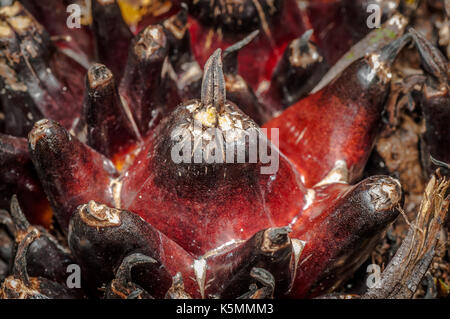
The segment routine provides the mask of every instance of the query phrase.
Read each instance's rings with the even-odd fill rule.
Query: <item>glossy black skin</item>
[[[83,143],[57,123],[50,120],[45,119],[36,123],[29,135],[29,150],[33,163],[53,210],[53,215],[62,231],[66,234],[70,217],[77,206],[92,200],[100,201],[111,205],[114,201],[110,187],[111,179],[119,176],[113,164],[105,157]]]
[[[92,27],[96,44],[96,49],[98,61],[105,64],[109,68],[110,68],[117,79],[121,78],[124,71],[127,59],[129,46],[132,39],[133,35],[125,21],[123,19],[120,8],[116,1],[112,3],[104,4],[96,0],[92,0],[92,16],[93,20]]]
[[[163,265],[159,262],[160,258],[157,254],[160,234],[151,226],[136,215],[127,211],[120,211],[120,225],[114,226],[97,227],[86,224],[80,214],[81,205],[70,221],[68,240],[69,246],[82,270],[83,287],[92,295],[100,297],[98,290],[101,286],[110,282],[114,279],[116,271],[125,257],[133,253],[140,253],[153,258],[158,262],[150,265],[139,265],[133,268],[132,277],[135,283],[157,298],[163,298],[172,283],[172,278]]]
[[[298,282],[304,282],[303,286],[294,285],[293,290],[298,291],[299,296],[311,298],[329,292],[330,288],[338,286],[344,282],[359,268],[368,257],[389,225],[396,219],[399,213],[398,207],[402,207],[404,202],[404,195],[398,182],[394,182],[392,178],[385,176],[372,176],[353,186],[342,195],[336,203],[322,212],[320,220],[315,222],[304,231],[297,233],[294,225],[293,236],[307,242],[300,258],[299,265],[296,278]],[[379,191],[373,191],[372,187],[376,184],[378,189],[387,182],[392,192],[390,196],[382,195],[382,201],[379,200]],[[339,189],[342,185],[332,183],[327,191],[333,192],[333,188]],[[306,259],[310,254],[310,258]]]
[[[43,235],[32,244],[27,255],[27,259],[28,271],[31,276],[38,277],[43,277],[62,284],[64,285],[69,274],[66,270],[69,265],[74,263],[70,254],[67,250],[63,250],[61,246],[58,244],[56,239],[41,228],[39,229]]]
[[[115,82],[115,76],[104,65],[98,64],[94,64],[88,71],[86,78],[86,88],[84,100],[83,113],[85,123],[87,127],[88,145],[92,147],[107,157],[111,158],[125,147],[130,144],[137,141],[137,137],[128,118],[121,102]]]
[[[154,148],[149,153],[148,157],[152,159],[148,170],[155,176],[154,183],[158,186],[171,192],[176,189],[177,195],[196,201],[212,200],[211,188],[217,193],[217,189],[220,189],[220,194],[215,195],[225,198],[236,192],[236,188],[246,185],[254,185],[260,176],[259,168],[262,163],[229,163],[225,165],[221,163],[206,163],[203,156],[201,163],[195,163],[193,156],[190,163],[176,163],[171,160],[171,151],[178,141],[171,139],[172,132],[186,123],[188,119],[193,117],[187,106],[191,103],[199,103],[198,100],[192,100],[179,107],[168,117],[161,122],[155,135],[156,136]],[[245,119],[249,119],[246,115],[242,113],[236,105],[228,103],[228,112],[238,112]],[[247,139],[245,150],[247,159],[249,147]],[[252,126],[256,129],[256,123]],[[237,157],[236,150],[235,151],[235,159]]]
[[[135,121],[142,135],[145,135],[149,129],[155,125],[163,112],[165,105],[162,94],[163,90],[161,76],[164,61],[168,53],[168,49],[167,38],[162,27],[158,25],[154,26],[150,26],[140,32],[132,41],[130,45],[126,67],[119,88],[120,95],[124,98],[132,113]],[[158,39],[152,35],[157,34]]]
[[[318,60],[306,65],[294,65],[289,59],[295,54],[289,45],[286,49],[282,58],[277,65],[272,76],[271,86],[269,89],[269,96],[273,96],[279,98],[279,109],[284,109],[298,101],[309,93],[322,78],[328,70],[328,65],[324,59]],[[311,50],[316,50],[318,55],[320,56],[320,51],[316,45],[311,42],[309,45],[311,46]],[[305,52],[302,52],[298,58],[311,54],[306,49]],[[302,50],[302,47],[297,50]]]

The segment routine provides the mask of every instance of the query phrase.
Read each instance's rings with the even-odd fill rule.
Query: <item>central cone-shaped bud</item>
[[[221,51],[219,48],[209,59],[205,66],[200,100],[191,100],[181,105],[161,122],[155,130],[154,139],[138,157],[124,180],[122,191],[122,207],[138,213],[145,219],[190,252],[199,255],[231,241],[247,239],[259,230],[271,227],[288,225],[303,206],[305,192],[296,172],[291,165],[268,140],[256,123],[246,115],[234,104],[226,100],[225,81],[222,69]]]
[[[158,136],[162,136],[155,144],[155,152],[154,171],[158,172],[156,183],[167,188],[175,188],[184,196],[202,200],[205,196],[199,196],[211,188],[224,187],[232,191],[235,185],[244,184],[253,184],[261,172],[261,165],[264,163],[268,165],[273,164],[273,174],[278,168],[279,153],[275,148],[270,149],[271,145],[255,123],[234,104],[226,100],[225,85],[219,49],[210,58],[206,64],[202,87],[202,93],[201,100],[192,100],[177,108],[161,127]],[[197,190],[193,193],[192,186]],[[272,159],[274,163],[267,163]]]

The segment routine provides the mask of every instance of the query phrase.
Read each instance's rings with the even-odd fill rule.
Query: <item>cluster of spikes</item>
[[[1,238],[0,273],[5,275],[0,291],[2,298],[228,298],[317,297],[338,288],[366,260],[387,227],[396,219],[403,201],[401,184],[390,176],[372,176],[362,180],[364,168],[379,132],[391,78],[390,68],[403,46],[414,42],[429,75],[427,85],[436,93],[425,98],[444,100],[438,88],[449,84],[445,58],[413,29],[387,45],[353,62],[331,83],[305,98],[322,77],[327,65],[334,62],[331,54],[321,55],[310,30],[281,45],[269,27],[282,19],[288,10],[283,6],[270,7],[267,2],[256,11],[253,1],[245,1],[231,12],[221,7],[213,20],[201,7],[204,1],[196,1],[159,23],[147,26],[134,35],[122,18],[117,1],[92,0],[92,29],[98,62],[83,67],[83,58],[76,54],[85,43],[84,29],[77,31],[81,41],[58,44],[33,14],[51,31],[48,11],[62,9],[49,6],[50,1],[17,1],[0,9],[0,112],[0,172]],[[237,158],[239,153],[230,147],[249,131],[255,132],[259,148],[270,148],[270,158],[278,160],[275,172],[261,173],[269,162],[260,155],[253,161],[218,163],[207,157],[195,158],[196,150],[212,155],[230,153]],[[240,52],[254,42],[267,51],[281,51],[268,81],[240,76]],[[224,50],[214,49],[201,69],[194,52],[201,50],[192,44],[219,20],[223,33],[237,31],[249,34]],[[70,264],[81,268],[81,288],[69,289],[66,284]],[[183,163],[174,163],[172,149],[187,139],[191,152],[183,153]],[[228,138],[226,146],[212,145],[211,127]],[[436,103],[429,102],[429,120],[438,131],[445,121],[432,116]],[[434,164],[449,162],[448,154],[433,153]],[[428,152],[444,152],[434,137]],[[255,15],[261,30],[246,32],[255,25]],[[188,14],[192,7],[197,14],[194,19]],[[252,157],[247,147],[243,159]],[[264,93],[254,93],[265,85]]]

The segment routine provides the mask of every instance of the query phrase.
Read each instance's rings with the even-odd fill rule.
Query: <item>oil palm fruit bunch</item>
[[[415,46],[425,74],[415,82],[425,85],[420,99],[427,128],[422,137],[428,157],[428,173],[437,165],[444,174],[449,158],[443,147],[448,142],[448,63],[439,50],[413,28],[406,33],[407,18],[396,11],[411,12],[397,0],[383,8],[382,27],[370,52],[355,58],[317,92],[308,95],[343,54],[364,37],[374,40],[365,24],[354,25],[364,17],[367,1],[306,1],[301,5],[295,1],[188,1],[184,3],[154,1],[150,9],[131,0],[91,0],[79,28],[68,28],[67,6],[82,2],[47,0],[3,1],[0,10],[0,208],[0,277],[2,281],[0,296],[4,298],[301,298],[322,296],[339,288],[362,265],[402,209],[404,194],[398,179],[385,175],[364,176],[366,164],[381,132],[391,83],[394,61],[406,45]],[[76,266],[81,270],[80,286],[68,288],[67,269]],[[445,195],[446,188],[441,186],[439,195]]]

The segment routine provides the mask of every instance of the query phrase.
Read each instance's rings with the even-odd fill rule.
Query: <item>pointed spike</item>
[[[140,253],[136,253],[128,256],[124,258],[119,268],[116,273],[116,278],[120,283],[121,285],[125,286],[132,281],[131,271],[135,266],[143,264],[156,264],[157,262],[156,260],[150,257]]]
[[[411,36],[408,32],[402,36],[394,41],[383,47],[380,51],[380,59],[379,57],[380,62],[385,63],[387,67],[388,66],[391,66],[401,50],[411,41]]]
[[[446,163],[442,161],[440,161],[436,159],[431,155],[430,156],[430,161],[435,165],[439,167],[445,168],[446,169],[450,171],[450,164],[448,163]]]
[[[139,33],[133,41],[130,47],[126,68],[119,89],[120,94],[126,103],[126,107],[130,108],[140,132],[144,135],[158,118],[159,114],[164,111],[164,104],[162,100],[161,73],[164,61],[167,57],[168,49],[167,38],[161,25],[149,26]]]
[[[84,104],[84,116],[87,126],[88,144],[95,149],[106,156],[111,158],[124,148],[138,140],[137,134],[129,117],[121,102],[115,83],[115,78],[109,69],[105,66],[101,64],[94,64],[89,68],[86,80],[86,88]]]
[[[271,117],[271,113],[265,104],[260,103],[252,89],[244,79],[238,73],[238,55],[240,50],[258,36],[260,30],[256,30],[240,41],[229,47],[223,52],[223,70],[225,78],[226,94],[227,100],[233,102],[247,115],[259,125],[261,125]]]
[[[308,43],[309,43],[314,30],[312,29],[305,31],[301,37],[300,36],[300,40],[301,46],[299,47],[303,48],[308,49]]]
[[[151,264],[155,264],[158,262],[152,258],[140,253],[135,253],[124,258],[116,273],[115,279],[110,283],[106,289],[105,298],[108,299],[154,299],[151,295],[141,287],[133,282],[132,272],[133,268],[140,265]]]
[[[27,255],[27,273],[33,277],[44,277],[50,280],[61,283],[65,283],[67,278],[67,266],[73,263],[70,253],[66,248],[59,244],[58,240],[44,229],[42,227],[38,227],[31,225],[23,214],[16,196],[14,195],[11,201],[11,215],[16,232],[15,236],[16,240],[21,240],[27,234],[37,230],[39,233],[39,237],[34,241],[32,250],[31,248]],[[49,260],[48,256],[51,256],[51,260]]]
[[[12,272],[14,276],[19,279],[29,288],[31,284],[27,269],[27,254],[30,246],[36,239],[40,237],[40,233],[37,229],[33,228],[33,230],[26,234],[19,244],[14,261],[13,268]]]
[[[133,35],[125,21],[123,19],[120,8],[116,0],[112,1],[96,0],[92,0],[92,15],[93,21],[92,25],[95,37],[98,57],[100,62],[105,64],[109,68],[110,68],[117,79],[120,79],[125,68],[125,64],[127,60],[129,46],[133,37]]]
[[[273,297],[275,286],[275,279],[272,274],[263,268],[253,267],[250,272],[250,277],[257,281],[257,282],[264,287],[258,289],[257,283],[252,283],[249,288],[249,292],[245,293],[236,299],[273,299]]]
[[[27,255],[27,271],[29,276],[36,277],[46,278],[49,280],[63,284],[65,284],[67,279],[67,267],[74,263],[70,251],[59,243],[58,239],[46,231],[45,229],[33,226],[31,226],[25,230],[19,230],[16,238],[23,238],[26,234],[35,230],[39,230],[40,236],[34,242]],[[74,289],[80,291],[80,289]]]
[[[441,80],[448,81],[450,74],[448,68],[448,64],[445,58],[438,48],[433,45],[419,32],[412,28],[408,30],[411,35],[414,41],[416,47],[419,52],[421,59],[422,64],[426,71],[437,79]]]
[[[313,33],[313,29],[312,29],[305,31],[297,40],[297,41],[294,40],[291,44],[291,50],[299,50],[298,54],[303,55],[309,54],[312,55],[316,52],[309,52],[312,51],[317,51],[317,48],[311,40],[312,35]]]
[[[36,123],[28,138],[31,157],[45,191],[53,208],[55,216],[62,229],[66,232],[70,217],[77,206],[92,200],[102,201],[113,205],[115,197],[111,190],[111,182],[118,175],[112,163],[106,158],[81,142],[56,122],[45,119]]]
[[[11,213],[11,216],[17,228],[22,231],[26,231],[26,229],[30,227],[30,224],[27,219],[23,213],[19,203],[16,195],[15,194],[12,196],[10,209]]]
[[[238,67],[238,54],[240,50],[246,46],[256,38],[259,34],[259,28],[251,33],[243,39],[224,50],[223,56],[223,60],[224,72],[227,73],[236,74]]]
[[[272,274],[263,268],[255,267],[250,271],[250,276],[258,281],[258,282],[264,286],[267,286],[273,289],[271,290],[273,291],[275,287],[275,280]]]
[[[223,73],[221,55],[221,49],[219,48],[213,53],[207,61],[204,68],[204,73],[202,83],[201,97],[201,101],[204,106],[211,106],[216,108],[220,112],[222,112],[225,105],[226,98],[225,81]]]
[[[255,294],[255,298],[253,299],[266,299],[268,298],[272,300],[275,289],[275,279],[273,275],[268,271],[265,268],[253,267],[250,273],[250,276],[255,279],[258,283],[262,285],[263,287],[264,288],[260,289],[261,293],[259,294]]]
[[[247,45],[256,38],[259,34],[260,30],[258,29],[252,32],[243,39],[230,46],[226,49],[224,51],[223,56],[224,60],[229,54],[237,52]]]

